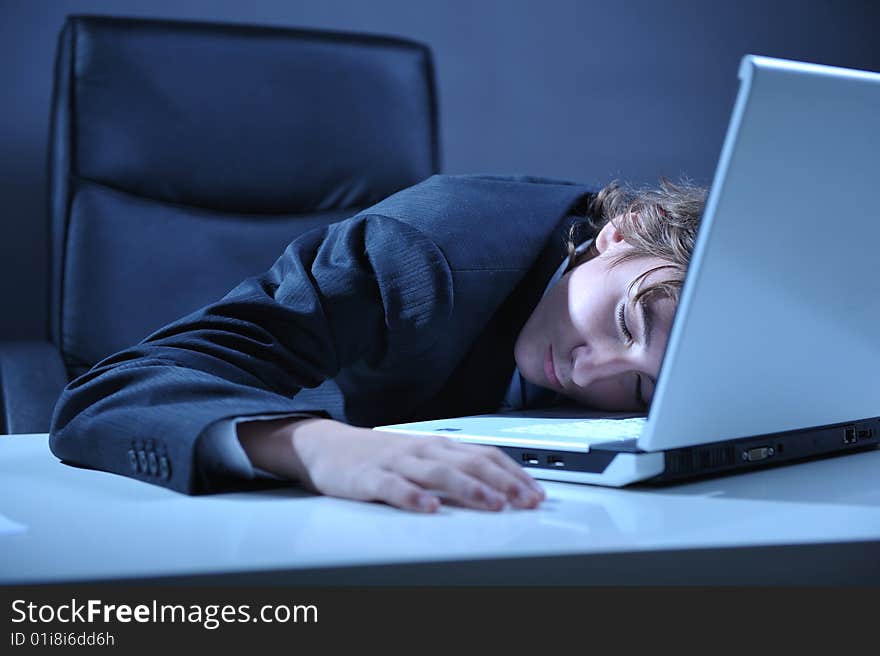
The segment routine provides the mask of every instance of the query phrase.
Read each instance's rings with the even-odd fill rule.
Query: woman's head
[[[562,279],[547,292],[522,329],[515,345],[515,358],[522,375],[532,383],[547,387],[592,407],[611,410],[644,410],[650,403],[704,205],[707,189],[686,182],[674,183],[661,179],[658,189],[632,189],[613,182],[599,192],[588,207],[588,225],[598,232],[589,248],[577,251],[574,226],[569,241],[569,261]]]

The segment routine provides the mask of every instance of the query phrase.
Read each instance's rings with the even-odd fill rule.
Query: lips
[[[544,365],[544,370],[545,376],[550,386],[557,389],[561,389],[562,386],[556,374],[553,358],[552,344],[551,344],[545,354]]]

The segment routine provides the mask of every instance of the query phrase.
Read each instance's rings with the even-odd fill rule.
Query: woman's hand
[[[467,507],[488,510],[501,510],[507,502],[518,508],[534,508],[544,499],[544,491],[524,470],[498,448],[459,443],[442,436],[411,436],[354,427],[333,420],[312,418],[249,422],[238,426],[240,442],[254,465],[268,471],[297,480],[308,489],[332,496],[371,501],[381,501],[400,508],[425,512],[435,512],[443,498]]]

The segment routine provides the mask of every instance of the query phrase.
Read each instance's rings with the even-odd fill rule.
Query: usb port
[[[873,438],[873,429],[863,429],[859,430],[857,436],[859,440],[865,440]]]
[[[532,465],[536,465],[540,464],[539,458],[535,454],[524,452],[522,455],[522,460],[525,464]]]
[[[551,466],[560,467],[565,467],[564,459],[560,456],[556,455],[551,455],[547,457],[547,464]]]
[[[845,428],[843,444],[851,444],[855,443],[857,439],[855,426],[849,426]]]

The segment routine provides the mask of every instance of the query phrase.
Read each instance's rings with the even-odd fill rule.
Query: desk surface
[[[622,489],[544,482],[549,497],[539,509],[484,512],[444,506],[436,515],[418,515],[382,505],[315,496],[296,488],[192,497],[116,475],[63,465],[49,452],[45,435],[0,436],[0,584],[172,577],[164,580],[187,582],[201,575],[245,574],[251,582],[418,583],[445,582],[714,583],[835,583],[880,582],[880,449],[765,470],[666,487],[635,486]]]

